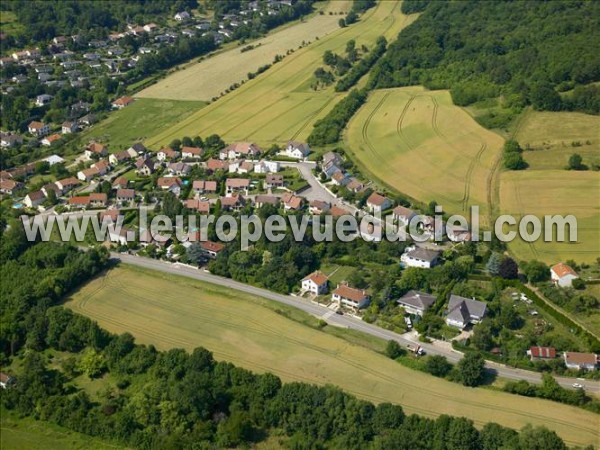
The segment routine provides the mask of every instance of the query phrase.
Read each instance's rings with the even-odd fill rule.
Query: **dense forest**
[[[432,448],[457,449],[567,449],[562,440],[552,430],[527,426],[519,433],[492,423],[478,431],[468,419],[443,416],[433,419],[405,414],[400,406],[384,403],[377,406],[349,395],[334,387],[319,387],[301,383],[284,384],[273,374],[257,375],[228,363],[215,361],[210,352],[198,347],[190,354],[177,348],[163,353],[150,346],[137,345],[130,334],[112,335],[99,328],[97,324],[58,305],[64,295],[106,267],[108,263],[106,251],[81,251],[71,246],[51,242],[34,244],[27,242],[21,227],[15,223],[2,235],[1,296],[1,357],[3,368],[18,359],[17,384],[0,392],[1,407],[121,444],[139,448],[222,448],[243,446],[266,439],[273,432],[283,437],[287,447],[297,449],[321,448],[426,449]],[[94,399],[78,386],[78,379],[111,379]],[[61,351],[59,360],[51,355]]]
[[[417,0],[403,2],[402,8],[405,13],[422,12],[416,21],[400,33],[398,39],[390,45],[386,54],[372,70],[370,82],[371,87],[383,88],[421,84],[431,89],[450,89],[455,104],[468,105],[479,101],[502,96],[506,107],[519,108],[529,105],[541,110],[575,110],[591,113],[600,113],[600,89],[590,83],[600,81],[600,40],[596,38],[600,27],[600,2],[588,1],[533,2],[527,1],[468,1],[454,2]],[[558,94],[575,89],[565,95]]]

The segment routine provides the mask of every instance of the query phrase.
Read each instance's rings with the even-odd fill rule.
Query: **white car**
[[[573,383],[572,387],[578,389],[583,389],[583,385],[582,385],[578,383]]]

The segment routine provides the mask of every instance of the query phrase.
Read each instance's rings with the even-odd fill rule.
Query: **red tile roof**
[[[329,278],[320,271],[316,271],[306,277],[301,281],[310,280],[312,281],[319,286],[323,285],[323,284],[327,283],[328,279]]]
[[[339,285],[332,294],[338,295],[343,298],[349,299],[357,303],[363,300],[368,297],[366,291],[358,289],[352,288],[346,285]]]
[[[569,266],[563,263],[559,263],[555,265],[550,269],[560,278],[563,278],[564,276],[569,275],[578,276],[578,274]]]
[[[552,347],[545,347],[535,346],[530,348],[530,352],[532,357],[539,358],[545,358],[549,359],[552,358],[556,358],[556,349]]]

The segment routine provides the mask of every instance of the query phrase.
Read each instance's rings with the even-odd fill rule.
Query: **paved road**
[[[175,274],[234,289],[282,303],[302,310],[314,316],[325,320],[332,325],[357,330],[385,340],[395,340],[403,346],[415,343],[399,334],[362,321],[347,315],[327,314],[332,311],[326,307],[313,304],[307,300],[280,294],[214,275],[204,271],[184,265],[130,255],[113,253],[112,257],[125,263],[169,273]],[[503,378],[514,380],[524,380],[534,383],[539,383],[541,379],[540,373],[517,369],[488,361],[487,366]],[[462,358],[462,354],[452,349],[431,344],[419,343],[428,354],[437,354],[445,356],[450,362],[456,362]],[[576,381],[585,387],[588,392],[598,394],[600,393],[600,383],[588,380],[577,380],[565,377],[556,377],[557,382],[567,388],[572,388],[572,384]]]

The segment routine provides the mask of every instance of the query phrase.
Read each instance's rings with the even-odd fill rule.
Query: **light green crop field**
[[[1,410],[0,419],[0,449],[5,450],[60,450],[69,449],[75,450],[96,449],[100,450],[119,449],[124,448],[80,433],[78,433],[47,422],[37,421],[31,418],[19,418],[13,413],[6,410]]]
[[[484,223],[493,199],[493,181],[503,141],[498,135],[481,127],[464,111],[453,104],[448,91],[427,91],[419,87],[380,90],[372,92],[367,102],[350,121],[345,137],[345,141],[353,158],[367,173],[387,186],[424,202],[435,200],[451,213],[467,212],[470,205],[478,205]]]
[[[199,101],[181,101],[169,100],[137,99],[134,103],[118,111],[114,111],[104,120],[94,125],[87,131],[82,134],[81,139],[86,143],[91,139],[98,139],[109,144],[109,151],[114,152],[128,148],[135,142],[144,141],[149,137],[176,124],[184,118],[204,107],[207,103]]]
[[[443,414],[469,417],[481,428],[488,420],[519,429],[528,422],[553,429],[570,444],[585,445],[598,443],[597,415],[577,408],[538,399],[526,398],[486,389],[471,389],[409,369],[372,350],[287,318],[285,307],[241,292],[177,276],[121,265],[87,284],[70,298],[66,306],[97,321],[103,327],[114,333],[131,332],[140,343],[153,344],[161,350],[177,347],[190,350],[200,345],[212,351],[218,360],[225,360],[257,372],[272,372],[286,381],[298,381],[319,384],[333,384],[362,398],[375,402],[391,401],[402,405],[407,412],[433,417]],[[306,321],[312,320],[295,309],[295,317],[305,316]]]
[[[276,55],[285,55],[288,50],[297,50],[303,43],[320,39],[339,29],[338,20],[345,16],[337,14],[349,11],[352,1],[346,0],[328,2],[319,8],[324,14],[317,14],[310,18],[270,34],[263,38],[249,43],[255,47],[251,50],[241,53],[242,45],[209,58],[186,65],[184,69],[174,72],[166,78],[136,94],[136,97],[182,100],[203,100],[208,101],[219,95],[232,85],[247,79],[248,72],[254,72],[261,66],[272,63]]]
[[[579,262],[593,262],[600,254],[600,172],[590,171],[565,171],[570,154],[578,153],[582,156],[585,164],[589,165],[600,160],[600,117],[578,113],[562,112],[543,112],[527,111],[518,128],[514,138],[525,148],[528,143],[532,150],[522,153],[529,166],[527,170],[515,172],[504,171],[501,176],[501,208],[503,213],[516,215],[533,214],[539,217],[550,214],[573,215],[577,218],[578,228],[577,243],[539,242],[530,244],[520,240],[510,244],[509,248],[519,260],[537,259],[550,263],[573,259]],[[572,142],[580,142],[581,146],[572,147]]]
[[[310,82],[316,69],[323,66],[322,55],[327,50],[343,54],[347,41],[354,39],[357,45],[373,46],[378,36],[383,35],[389,40],[393,40],[402,29],[416,18],[404,16],[400,11],[400,2],[384,1],[365,13],[359,22],[348,27],[339,29],[288,56],[265,72],[232,92],[163,132],[156,133],[145,142],[152,147],[167,144],[172,140],[184,136],[208,135],[216,132],[227,142],[245,140],[266,146],[272,143],[282,143],[290,139],[305,140],[310,133],[314,122],[328,113],[339,100],[344,97],[346,93],[335,93],[333,86],[317,92],[310,89]]]

